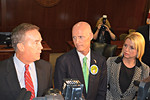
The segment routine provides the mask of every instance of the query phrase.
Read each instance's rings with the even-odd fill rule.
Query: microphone
[[[26,91],[25,96],[24,94],[24,99],[22,100],[29,100],[31,96],[31,92],[30,91]]]
[[[29,100],[31,96],[31,92],[26,90],[25,88],[22,88],[20,93],[16,100]]]

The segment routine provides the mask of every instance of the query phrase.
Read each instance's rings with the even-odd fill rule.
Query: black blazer
[[[150,50],[149,37],[150,33],[149,32],[149,25],[143,25],[145,26],[140,26],[137,30],[137,32],[139,32],[144,36],[145,42],[145,52],[142,58],[142,61],[148,65],[149,67],[150,65]]]
[[[13,60],[13,57],[11,57],[8,59],[0,62],[0,100],[16,100],[16,99],[21,91],[21,88],[18,80],[16,71]],[[37,96],[41,96],[44,95],[45,91],[46,93],[47,91],[51,86],[52,88],[52,78],[51,71],[52,73],[52,68],[49,62],[47,62],[43,60],[37,60],[39,61],[35,61],[36,70],[37,74],[38,84],[38,91]]]
[[[149,42],[149,25],[143,25],[145,26],[140,26],[137,30],[137,32],[139,32],[144,36],[146,45],[147,46]]]
[[[82,71],[82,69],[78,55],[75,48],[69,52],[61,56],[57,59],[55,68],[54,79],[55,88],[62,90],[62,83],[64,78],[69,78],[78,79],[85,87],[84,79]],[[106,62],[105,58],[97,54],[96,52],[92,51],[91,52],[91,65],[96,64],[98,66],[99,70],[97,74],[96,75],[92,75],[89,71],[89,79],[88,94],[86,94],[86,91],[84,86],[83,92],[84,96],[86,99],[87,100],[105,100],[106,96],[107,84],[107,79]]]

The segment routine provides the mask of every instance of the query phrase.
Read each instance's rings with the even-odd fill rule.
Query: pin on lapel
[[[95,59],[93,59],[95,63],[97,63]]]
[[[91,64],[90,71],[92,75],[96,75],[97,74],[99,70],[97,65],[93,64],[92,66]]]

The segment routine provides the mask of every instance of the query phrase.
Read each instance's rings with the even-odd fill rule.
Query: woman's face
[[[131,59],[135,59],[137,56],[137,51],[135,47],[135,45],[130,39],[126,39],[124,44],[123,47],[123,52],[124,58]]]

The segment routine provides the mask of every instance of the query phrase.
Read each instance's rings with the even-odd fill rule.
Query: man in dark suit
[[[10,57],[10,58],[0,62],[0,100],[19,100],[19,98],[22,100],[26,100],[23,98],[27,98],[25,94],[25,92],[23,96],[22,89],[23,88],[25,88],[32,93],[30,94],[32,95],[28,95],[30,99],[31,100],[32,99],[31,97],[43,96],[48,90],[48,89],[52,87],[52,68],[49,62],[42,60],[40,60],[40,54],[43,48],[41,44],[42,38],[39,32],[39,27],[36,26],[31,24],[26,23],[22,23],[24,24],[21,24],[14,29],[13,30],[11,40],[12,38],[12,45],[15,50],[15,52],[14,56]],[[27,70],[24,65],[28,65],[29,67],[28,71],[30,76],[30,82],[32,85],[32,91],[28,90],[27,85],[29,83],[26,83],[25,78],[25,71]]]
[[[105,100],[106,96],[107,84],[107,79],[106,62],[105,58],[101,56],[95,52],[90,49],[90,43],[93,37],[93,33],[92,33],[90,25],[86,22],[77,22],[73,27],[72,32],[72,36],[74,44],[76,48],[75,48],[69,52],[64,54],[57,59],[55,68],[54,79],[55,88],[62,90],[63,83],[63,79],[66,78],[78,79],[83,85],[84,83],[83,94],[86,100]],[[84,70],[84,63],[83,59],[86,57],[87,59],[87,66],[85,66],[89,69],[85,71],[89,74],[87,74],[85,75]],[[87,75],[88,77],[89,78],[84,77]]]
[[[145,42],[145,50],[144,54],[142,58],[142,61],[149,66],[150,66],[150,26],[148,23],[147,25],[141,26],[137,29],[137,32],[139,32],[144,36]]]

